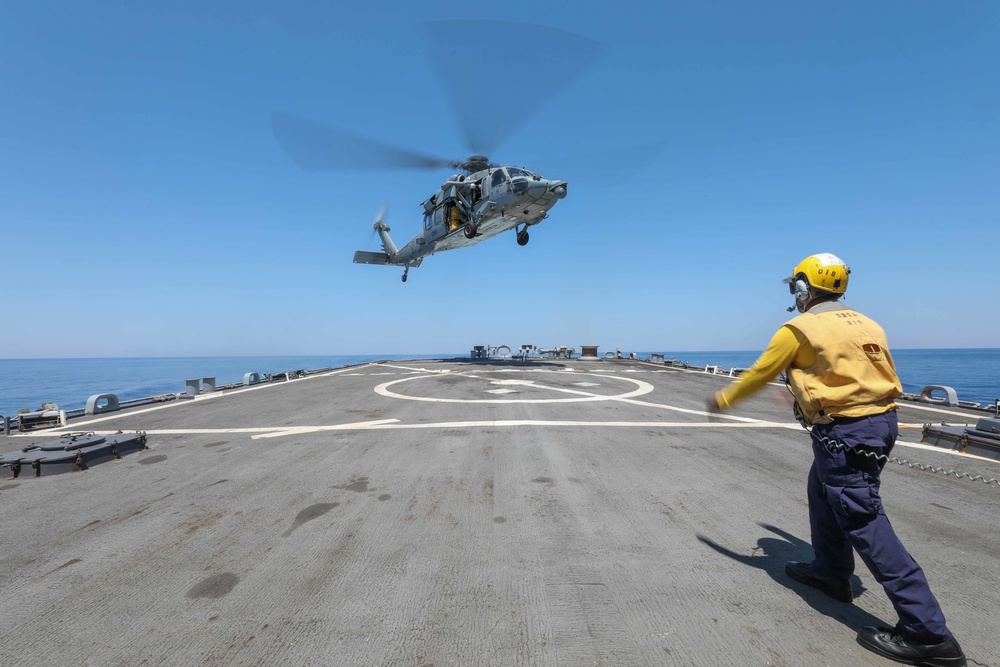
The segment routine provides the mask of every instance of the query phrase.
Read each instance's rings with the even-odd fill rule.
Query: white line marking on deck
[[[556,403],[620,400],[648,394],[655,389],[651,384],[638,380],[621,377],[621,381],[630,382],[638,386],[636,390],[615,396],[600,395],[566,388],[546,386],[537,384],[532,381],[507,381],[508,384],[517,383],[523,384],[530,383],[532,387],[543,390],[576,395],[576,398],[526,399],[458,399],[415,396],[400,394],[390,390],[391,386],[416,379],[422,376],[411,376],[381,384],[374,388],[374,392],[386,397],[428,402],[457,403]],[[521,372],[538,372],[529,370]]]
[[[382,366],[389,368],[395,368],[417,373],[438,374],[445,374],[454,372],[450,369],[428,369],[421,367],[415,368],[407,366],[402,366],[391,364],[385,364]]]
[[[272,383],[262,383],[230,392],[218,392],[200,395],[188,400],[178,399],[156,406],[140,409],[130,409],[126,408],[119,412],[112,413],[105,417],[96,418],[81,422],[74,421],[70,425],[45,432],[56,436],[79,431],[79,427],[166,409],[181,406],[200,401],[221,399],[229,397],[243,395],[248,392],[275,388],[299,382],[346,373],[346,372],[357,367],[351,367],[323,373],[319,373],[294,380]],[[12,432],[11,437],[37,437],[36,431],[14,435]]]
[[[398,419],[385,419],[365,422],[358,422],[326,426],[307,426],[285,427],[278,429],[272,429],[272,432],[251,436],[251,439],[261,439],[320,432],[325,431],[352,430],[363,430],[385,426],[398,422]]]
[[[230,428],[206,429],[160,429],[144,431],[148,435],[200,435],[254,433],[250,438],[256,440],[331,431],[441,429],[491,428],[502,427],[515,428],[525,426],[552,427],[676,428],[680,429],[691,428],[699,429],[712,428],[770,428],[792,430],[802,429],[798,423],[784,423],[757,421],[752,423],[684,422],[620,422],[536,420],[506,420],[423,423],[403,424],[396,419],[387,419],[367,422],[359,422],[322,426]],[[996,464],[995,459],[965,453],[916,442],[897,440],[896,445],[957,456]],[[110,435],[118,431],[99,431],[95,434]]]
[[[911,442],[897,439],[896,445],[914,448],[929,451],[939,452],[961,456],[965,458],[969,458],[996,463],[996,459],[984,457],[955,450],[944,449],[940,447],[917,442]]]
[[[738,427],[761,428],[801,428],[796,424],[783,424],[768,422],[742,423],[654,422],[621,422],[534,420],[498,420],[419,423],[393,423],[399,420],[382,420],[377,422],[365,422],[325,426],[284,428],[251,436],[255,440],[326,431],[377,430],[448,429],[510,427],[610,427],[671,428],[731,428]],[[207,431],[197,430],[193,433],[201,433]]]
[[[390,390],[390,386],[411,380],[429,376],[416,376],[406,377],[376,386],[374,392],[386,397],[428,402],[455,403],[502,403],[506,404],[523,403],[539,404],[602,401],[620,401],[644,407],[649,407],[702,416],[708,415],[704,410],[690,409],[658,403],[634,400],[634,397],[647,394],[654,390],[653,385],[641,380],[624,377],[620,378],[593,374],[591,377],[603,377],[609,380],[617,380],[636,384],[639,388],[630,393],[615,395],[606,395],[538,384],[533,381],[518,380],[506,381],[497,381],[507,384],[528,384],[537,389],[577,395],[582,398],[536,399],[455,399],[413,396],[397,393]],[[756,423],[762,420],[725,414],[713,415],[720,420],[747,423]],[[564,371],[521,369],[513,369],[499,372],[530,372],[556,374]]]
[[[897,400],[896,403],[898,407],[914,408],[915,409],[954,416],[961,417],[968,421],[978,418],[978,415],[970,415],[966,413],[962,413],[928,406],[910,401]],[[983,415],[988,417],[992,415],[988,412],[984,412]]]

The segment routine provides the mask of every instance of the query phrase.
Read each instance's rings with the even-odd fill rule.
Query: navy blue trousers
[[[814,566],[821,570],[846,579],[855,571],[854,549],[858,553],[874,577],[884,588],[899,617],[899,629],[920,643],[938,643],[952,638],[939,605],[932,593],[922,570],[898,539],[884,511],[880,496],[880,473],[885,462],[864,456],[863,451],[888,455],[898,435],[898,425],[895,410],[883,414],[858,418],[838,418],[834,423],[814,425],[812,431],[814,461],[808,478],[808,496],[812,546],[815,554]],[[834,447],[822,438],[843,443],[855,451]]]

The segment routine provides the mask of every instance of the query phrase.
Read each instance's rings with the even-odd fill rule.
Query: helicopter
[[[382,252],[355,251],[354,263],[405,266],[401,281],[406,282],[409,269],[420,265],[425,257],[434,253],[469,246],[512,229],[516,230],[516,241],[521,247],[529,242],[528,227],[539,223],[548,216],[548,211],[558,200],[566,197],[568,184],[564,181],[546,179],[530,171],[512,166],[491,165],[485,156],[471,156],[462,165],[467,175],[457,174],[448,179],[436,193],[423,202],[424,214],[422,232],[399,250],[389,235],[390,229],[379,214],[374,226],[382,241]]]
[[[415,237],[399,249],[392,239],[385,218],[386,207],[377,214],[372,228],[381,239],[381,252],[355,251],[353,263],[404,267],[401,281],[406,282],[410,268],[419,267],[425,258],[437,252],[468,247],[513,229],[519,246],[529,243],[529,228],[542,222],[556,203],[567,196],[568,181],[545,178],[525,168],[506,164],[493,164],[485,154],[592,63],[602,46],[596,41],[558,29],[516,22],[448,20],[425,24],[430,39],[428,51],[449,94],[464,133],[466,146],[473,154],[464,160],[446,160],[426,155],[283,112],[272,112],[272,128],[279,145],[296,164],[307,170],[364,169],[378,168],[457,169],[432,196],[423,201],[423,225]],[[483,73],[498,65],[521,76],[492,77],[484,86]]]

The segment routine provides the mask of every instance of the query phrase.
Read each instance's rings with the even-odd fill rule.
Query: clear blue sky
[[[835,252],[853,267],[848,303],[881,321],[895,347],[1000,347],[997,269],[1000,259],[1000,2],[506,2],[500,3],[408,2],[234,2],[102,3],[37,1],[5,4],[0,13],[0,274],[5,307],[0,328],[0,357],[321,354],[462,352],[475,344],[600,345],[603,350],[759,350],[784,318],[791,298],[780,281],[801,258],[815,252]],[[577,33],[605,44],[599,61],[510,136],[490,157],[570,181],[569,194],[519,248],[512,232],[469,249],[433,255],[402,284],[398,268],[352,265],[355,249],[378,250],[370,225],[381,203],[388,202],[393,235],[400,246],[420,229],[421,204],[450,173],[409,171],[303,172],[281,151],[270,128],[271,111],[291,112],[414,150],[460,159],[468,154],[441,81],[426,57],[421,22],[450,18],[524,21]],[[659,140],[663,152],[636,170],[571,156]],[[545,71],[506,71],[491,55],[479,89],[483,115],[504,115],[505,100],[492,94],[496,77],[545,77]],[[485,51],[502,55],[505,44],[484,44]]]

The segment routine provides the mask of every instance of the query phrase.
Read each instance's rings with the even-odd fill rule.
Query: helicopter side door
[[[448,231],[446,221],[444,214],[444,204],[438,204],[432,211],[425,213],[424,220],[424,238],[430,241],[434,241],[446,235]]]
[[[459,203],[453,199],[448,199],[435,205],[432,211],[425,213],[423,237],[428,241],[435,241],[461,228],[468,220]]]

